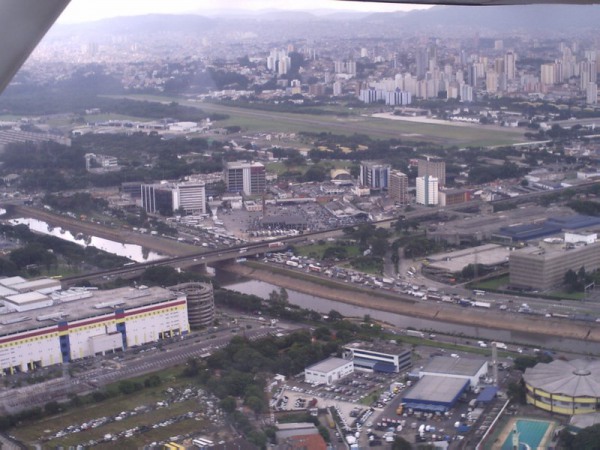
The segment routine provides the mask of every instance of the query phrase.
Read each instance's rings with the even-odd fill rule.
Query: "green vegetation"
[[[126,98],[136,99],[176,101],[183,105],[198,107],[207,112],[228,115],[228,119],[222,122],[223,126],[240,126],[243,130],[295,133],[309,131],[319,133],[336,133],[345,137],[358,133],[369,136],[374,139],[388,138],[392,139],[405,135],[405,142],[427,142],[443,146],[483,146],[506,145],[524,141],[522,131],[507,128],[461,127],[446,125],[407,122],[354,115],[342,119],[334,115],[324,114],[323,108],[312,112],[312,114],[306,114],[302,107],[291,107],[294,112],[268,111],[211,103],[200,104],[183,100],[177,97],[162,98],[158,96],[134,95]],[[295,112],[303,112],[300,116]]]
[[[0,257],[0,275],[7,276],[21,275],[30,276],[65,274],[76,272],[86,265],[90,265],[100,268],[112,268],[120,266],[129,261],[127,258],[114,255],[92,247],[83,247],[56,237],[36,234],[30,231],[28,226],[24,225],[11,226],[7,225],[0,225],[0,232],[7,238],[13,240],[19,240],[23,245],[9,253],[8,258]]]
[[[328,242],[321,240],[316,243],[299,247],[296,248],[296,254],[319,260],[332,260],[336,258],[341,259],[354,258],[360,255],[360,251],[357,245],[354,244],[349,241],[344,241]]]
[[[475,283],[469,284],[469,288],[485,290],[490,291],[494,291],[502,289],[502,287],[509,285],[509,275],[507,274],[500,277],[487,279],[482,281],[479,281]]]

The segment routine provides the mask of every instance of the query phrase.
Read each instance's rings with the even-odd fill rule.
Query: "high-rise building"
[[[586,91],[586,103],[592,105],[597,105],[598,103],[598,88],[597,83],[591,82],[589,82]]]
[[[439,200],[438,192],[439,188],[438,179],[435,177],[426,175],[422,177],[417,177],[416,182],[416,203],[428,206],[433,205],[437,205]]]
[[[436,178],[439,185],[441,187],[445,186],[446,182],[446,170],[445,161],[439,157],[429,156],[425,156],[425,159],[418,159],[418,177],[430,176]]]
[[[279,75],[284,75],[290,70],[291,66],[291,60],[288,55],[286,51],[278,49],[272,50],[267,58],[267,69],[268,69],[274,72],[276,71]]]
[[[352,60],[335,60],[334,63],[334,69],[335,73],[341,74],[345,74],[355,76],[357,71],[356,67],[356,61]]]
[[[585,91],[587,88],[590,82],[596,83],[597,79],[596,61],[585,60],[580,62],[579,66],[580,80],[580,89]]]
[[[169,214],[175,210],[173,200],[172,187],[167,184],[145,184],[141,186],[141,193],[142,207],[146,212],[153,213],[158,213]]]
[[[460,94],[459,92],[461,102],[472,102],[473,100],[473,87],[465,83],[462,83],[459,87]]]
[[[392,170],[390,173],[389,183],[389,187],[388,191],[390,198],[397,202],[401,205],[409,205],[408,182],[408,176],[402,172],[397,170]]]
[[[224,171],[224,179],[228,192],[232,192],[242,193],[246,195],[258,195],[264,193],[266,189],[266,179],[265,168],[263,164],[256,162],[249,163],[237,161],[238,162],[227,162]]]
[[[505,54],[504,61],[504,66],[505,72],[509,81],[515,79],[516,75],[516,61],[517,57],[515,53],[510,51]]]
[[[556,79],[555,75],[556,73],[556,69],[555,64],[551,63],[552,64],[541,64],[541,72],[540,79],[541,83],[548,86],[556,83]]]
[[[205,183],[201,182],[186,182],[175,184],[172,191],[173,199],[173,210],[181,210],[188,214],[206,214],[206,198]]]
[[[337,81],[333,83],[333,94],[334,96],[338,96],[342,95],[342,83],[339,81]]]
[[[491,70],[486,73],[486,91],[489,93],[494,94],[492,93],[497,93],[498,89],[498,74],[494,71]]]
[[[360,172],[360,181],[362,185],[374,190],[387,190],[389,185],[389,181],[391,166],[388,164],[371,161],[366,161],[361,163]]]

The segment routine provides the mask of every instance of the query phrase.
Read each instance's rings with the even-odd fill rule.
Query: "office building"
[[[439,201],[438,191],[439,189],[438,179],[435,177],[427,175],[422,177],[417,177],[416,182],[416,203],[428,206],[437,205]]]
[[[458,204],[465,203],[471,200],[472,196],[472,191],[465,189],[451,189],[447,190],[443,190],[438,193],[439,201],[439,206],[450,206]]]
[[[388,164],[370,161],[361,162],[360,171],[360,184],[373,190],[387,190],[389,185],[389,179],[391,166]]]
[[[410,202],[408,190],[408,176],[402,172],[395,170],[390,171],[389,186],[388,190],[390,198],[401,205],[408,205]]]
[[[206,214],[206,205],[205,184],[202,182],[185,182],[181,183],[178,183],[173,186],[173,202],[175,211],[180,210],[188,214],[199,215]]]
[[[55,364],[68,362],[86,357],[122,350],[131,347],[189,333],[187,302],[185,294],[158,287],[141,286],[137,288],[126,287],[104,291],[77,288],[43,294],[41,290],[29,293],[27,297],[15,301],[28,307],[27,314],[10,306],[14,301],[3,298],[4,305],[9,311],[1,316],[3,325],[0,329],[0,371],[6,374],[30,371]],[[0,283],[3,291],[13,289],[1,283],[11,279],[2,279]]]
[[[164,214],[178,212],[191,215],[199,215],[206,214],[206,201],[205,184],[202,182],[182,182],[180,183],[166,183],[147,185],[141,185],[141,194],[142,206],[145,211],[152,213],[160,213]]]
[[[266,179],[265,168],[263,164],[256,162],[227,162],[224,171],[224,180],[227,187],[227,192],[234,193],[242,193],[246,195],[259,195],[264,193],[266,189]]]
[[[169,184],[165,183],[161,184],[141,185],[141,195],[142,207],[146,212],[153,213],[162,213],[165,215],[170,214],[175,210],[174,206],[172,188]]]
[[[395,344],[379,341],[371,343],[364,342],[348,344],[344,348],[344,358],[351,359],[354,363],[354,368],[374,372],[397,373],[404,371],[410,368],[412,364],[411,349]]]
[[[509,258],[509,267],[510,285],[538,290],[548,290],[561,285],[564,281],[565,275],[569,270],[578,271],[582,266],[589,274],[600,267],[600,243],[594,238],[583,238],[574,243],[573,233],[569,233],[569,242],[558,239],[546,239],[537,246],[527,247],[511,252]]]
[[[425,159],[418,159],[418,177],[431,176],[437,178],[440,187],[444,187],[446,183],[446,170],[445,161],[440,158],[432,156],[425,156]]]

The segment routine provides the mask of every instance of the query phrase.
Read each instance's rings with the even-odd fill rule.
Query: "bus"
[[[486,294],[487,293],[483,290],[479,290],[475,289],[474,291],[473,289],[473,294],[476,295],[482,296]]]

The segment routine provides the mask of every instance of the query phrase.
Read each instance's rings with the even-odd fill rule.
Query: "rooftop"
[[[509,251],[506,247],[495,244],[487,244],[476,247],[447,253],[433,255],[427,258],[431,267],[450,272],[457,272],[461,270],[469,264],[481,264],[491,266],[501,264],[507,261],[509,255]]]
[[[306,368],[308,370],[322,372],[326,373],[346,365],[349,363],[352,363],[352,361],[340,358],[335,357],[331,357]]]
[[[38,328],[43,328],[53,325],[53,321],[43,319],[49,317],[64,317],[64,320],[73,321],[94,316],[100,316],[110,313],[117,307],[129,309],[168,300],[173,300],[177,298],[177,294],[167,289],[159,287],[153,287],[142,289],[126,287],[110,290],[91,290],[85,291],[85,295],[71,297],[77,301],[65,301],[70,296],[63,296],[64,300],[55,300],[53,305],[23,312],[14,312],[0,315],[0,336],[16,333]],[[22,302],[33,301],[32,296],[43,295],[38,293],[19,294],[18,298],[22,297]]]
[[[587,360],[578,359],[570,361],[555,360],[549,363],[538,363],[535,367],[526,369],[523,378],[526,383],[546,392],[554,394],[559,394],[572,397],[585,397],[600,398],[600,361],[596,360],[591,361]]]
[[[413,402],[438,404],[442,403],[448,405],[452,404],[468,385],[469,381],[465,379],[449,377],[438,375],[425,375],[417,382],[415,386],[405,393],[402,399],[403,402]]]
[[[390,355],[399,355],[404,353],[407,351],[411,352],[408,348],[398,344],[385,341],[376,341],[374,342],[356,342],[348,344],[344,347],[347,349],[361,350],[385,354]]]
[[[437,356],[432,358],[428,364],[421,370],[421,373],[428,373],[444,375],[455,375],[467,377],[475,376],[479,371],[487,362],[485,359],[459,358]]]

